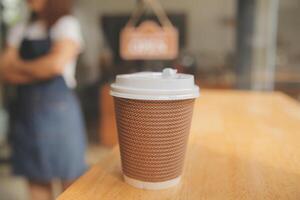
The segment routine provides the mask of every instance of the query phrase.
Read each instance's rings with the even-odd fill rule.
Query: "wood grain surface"
[[[147,191],[134,188],[123,182],[122,178],[118,148],[115,148],[107,158],[93,167],[58,198],[58,200],[155,200],[164,199],[168,200],[235,199],[241,200],[250,199],[285,199],[300,199],[300,105],[290,98],[280,93],[268,93],[233,91],[203,91],[195,106],[183,178],[181,184],[170,189],[157,191]]]

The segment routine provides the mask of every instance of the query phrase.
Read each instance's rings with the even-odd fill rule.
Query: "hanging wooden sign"
[[[137,27],[134,26],[134,21],[137,21],[138,15],[142,13],[137,14],[135,13],[121,32],[120,37],[120,54],[123,59],[128,60],[153,60],[155,59],[168,60],[176,58],[178,54],[178,31],[171,23],[162,9],[156,1],[150,0],[144,0],[147,4],[151,6],[155,12],[161,24],[161,26],[157,23],[151,20],[144,21]]]
[[[121,40],[120,45],[122,58],[129,60],[134,59],[172,59],[176,58],[178,51],[178,33],[176,29],[172,27],[161,27],[156,23],[152,21],[145,21],[138,27],[125,27],[121,34]]]

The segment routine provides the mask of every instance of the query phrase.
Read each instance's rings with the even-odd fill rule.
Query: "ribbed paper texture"
[[[157,101],[135,100],[114,97],[115,104],[118,132],[122,165],[123,173],[127,176],[138,180],[152,182],[160,182],[173,179],[181,175],[183,166],[187,142],[191,121],[193,109],[194,99],[167,101]]]

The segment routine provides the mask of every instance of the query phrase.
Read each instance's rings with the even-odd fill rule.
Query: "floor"
[[[24,179],[20,177],[15,177],[11,175],[10,170],[10,166],[5,164],[6,165],[0,165],[0,200],[29,200],[27,191],[26,187],[26,183]],[[102,159],[109,153],[111,149],[104,147],[103,147],[99,145],[98,145],[93,144],[89,145],[88,150],[86,155],[86,159],[88,164],[91,165],[96,163]],[[3,157],[4,155],[9,153],[9,148],[6,147],[2,145],[0,148],[0,156]],[[54,182],[54,194],[58,195],[57,183]]]

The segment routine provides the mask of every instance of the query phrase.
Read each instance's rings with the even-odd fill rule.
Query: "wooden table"
[[[296,101],[280,93],[239,92],[235,91],[203,91],[201,96],[196,102],[184,171],[183,180],[181,184],[170,189],[158,191],[146,191],[133,188],[122,181],[119,153],[117,148],[102,162],[94,166],[57,199],[61,200],[155,200],[166,199],[170,200],[229,199],[241,200],[246,199],[285,199],[300,199],[300,106]]]

